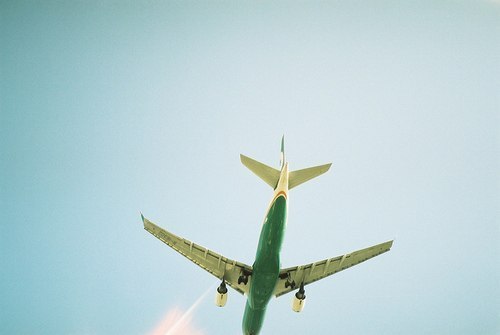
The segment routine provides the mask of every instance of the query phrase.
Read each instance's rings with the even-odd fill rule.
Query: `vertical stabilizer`
[[[283,169],[284,165],[286,161],[284,150],[284,134],[282,137],[281,143],[281,147],[280,164],[280,169]]]

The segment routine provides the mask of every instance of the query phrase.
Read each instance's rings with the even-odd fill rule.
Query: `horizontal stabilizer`
[[[279,180],[280,175],[280,171],[257,161],[241,154],[240,153],[241,162],[249,169],[274,189],[275,189]]]
[[[328,171],[332,164],[330,163],[324,165],[313,167],[295,171],[289,172],[289,190],[299,185]]]

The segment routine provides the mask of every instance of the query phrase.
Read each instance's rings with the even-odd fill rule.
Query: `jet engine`
[[[221,284],[217,289],[216,291],[215,302],[216,306],[223,307],[224,307],[227,301],[227,293],[228,291],[224,279]]]
[[[305,301],[306,297],[303,283],[301,283],[299,291],[297,292],[293,298],[292,305],[292,310],[296,312],[301,312],[303,309],[305,305]]]

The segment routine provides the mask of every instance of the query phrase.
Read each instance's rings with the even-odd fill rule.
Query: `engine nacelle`
[[[227,301],[227,293],[219,293],[217,290],[215,298],[215,304],[220,307],[224,307]]]
[[[295,312],[301,312],[303,309],[305,305],[305,295],[303,299],[300,299],[295,296],[293,297],[292,306],[292,310]]]
[[[292,310],[296,312],[301,312],[303,309],[305,305],[305,301],[306,297],[303,283],[301,283],[300,287],[298,292],[294,295],[292,303]]]
[[[227,299],[227,293],[228,291],[226,287],[225,282],[222,282],[220,286],[217,288],[215,298],[215,302],[216,306],[220,307],[224,307],[226,305]]]

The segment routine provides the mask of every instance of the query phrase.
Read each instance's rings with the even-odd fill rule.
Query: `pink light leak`
[[[185,312],[178,308],[173,308],[167,312],[165,316],[159,323],[152,332],[149,333],[149,335],[204,335],[204,332],[195,328],[194,323],[193,325],[192,315]]]
[[[210,286],[189,308],[186,312],[176,307],[168,311],[166,315],[149,335],[204,335],[204,332],[195,328],[193,320],[192,320],[194,311],[200,304],[209,292],[213,290],[213,286]]]

